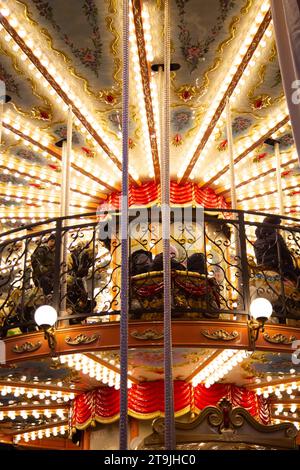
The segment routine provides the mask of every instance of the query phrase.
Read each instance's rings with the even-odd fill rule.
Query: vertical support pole
[[[278,205],[279,209],[279,213],[280,215],[284,215],[284,206],[283,195],[281,177],[281,169],[280,148],[280,143],[276,142],[274,147],[276,162],[276,169],[277,187]]]
[[[70,195],[70,173],[72,150],[72,127],[73,117],[72,108],[70,105],[68,110],[67,131],[67,141],[63,142],[62,151],[62,174],[61,197],[61,217],[66,217],[69,215]],[[62,275],[60,276],[61,282],[61,304],[60,308],[61,312],[61,316],[67,316],[66,306],[67,294],[67,260],[68,238],[67,232],[63,232],[62,240],[61,259]],[[63,220],[63,228],[66,222]]]
[[[231,111],[229,98],[227,96],[226,105],[226,119],[227,139],[228,143],[229,161],[230,172],[231,194],[231,203],[232,209],[237,209],[237,205],[236,186],[235,182],[234,159],[234,154],[233,141],[232,128]]]
[[[169,0],[165,0],[164,15],[164,73],[163,110],[163,130],[162,134],[163,148],[161,159],[161,190],[162,212],[163,253],[163,258],[164,302],[164,375],[165,427],[165,448],[168,450],[174,450],[176,446],[175,435],[174,408],[173,371],[172,350],[171,295],[171,274],[170,251],[170,44],[170,34],[169,15],[170,11]]]
[[[122,105],[122,187],[121,210],[121,307],[120,330],[120,409],[119,436],[119,442],[120,450],[127,450],[128,442],[128,393],[127,386],[128,364],[128,302],[129,280],[129,267],[128,258],[129,254],[128,239],[128,185],[129,181],[128,174],[128,147],[129,125],[129,0],[123,0],[123,71],[122,76],[123,82]]]
[[[234,150],[232,128],[231,108],[230,103],[229,97],[227,97],[226,104],[226,124],[228,147],[229,161],[230,175],[231,197],[231,205],[232,209],[236,210],[237,208],[236,181],[235,183],[234,155]],[[237,291],[242,292],[243,285],[241,281],[242,272],[241,259],[240,234],[238,228],[234,228],[234,233],[235,255],[237,263],[238,274],[237,281]],[[237,303],[241,305],[240,299],[237,298]]]

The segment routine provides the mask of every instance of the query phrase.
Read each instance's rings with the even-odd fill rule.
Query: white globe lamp
[[[39,307],[38,307],[34,315],[34,318],[37,325],[43,327],[51,327],[56,323],[57,319],[57,313],[53,306],[48,305],[44,305]]]
[[[273,308],[271,303],[268,299],[261,297],[260,297],[253,300],[250,305],[250,314],[254,320],[264,322],[268,320],[271,316],[273,311]]]

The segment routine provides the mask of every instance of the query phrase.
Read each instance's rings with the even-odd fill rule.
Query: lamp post
[[[34,315],[35,323],[44,330],[44,338],[48,341],[48,345],[51,351],[54,352],[56,344],[56,339],[54,333],[54,325],[57,320],[57,312],[52,306],[48,305],[45,305],[38,307]]]
[[[251,302],[250,307],[250,319],[248,323],[249,328],[250,342],[253,347],[258,338],[260,331],[264,332],[264,328],[265,322],[272,316],[273,308],[271,303],[267,298],[258,297]]]

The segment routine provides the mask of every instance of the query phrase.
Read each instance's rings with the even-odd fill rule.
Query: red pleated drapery
[[[171,181],[170,188],[170,201],[172,205],[195,204],[208,208],[221,208],[226,209],[230,207],[223,196],[218,196],[213,189],[209,188],[201,189],[196,183],[190,182],[183,184],[179,184],[175,181]],[[129,206],[145,206],[152,205],[159,202],[160,194],[160,185],[153,181],[145,183],[138,187],[130,184],[129,193]],[[120,206],[120,202],[121,192],[114,192],[108,195],[108,199],[104,203],[105,207],[113,209],[118,209]]]
[[[194,388],[190,383],[176,380],[174,384],[175,416],[180,416],[190,411],[198,413],[204,408],[208,406],[214,406],[224,397],[230,400],[233,406],[241,406],[262,423],[265,424],[270,424],[270,414],[267,400],[244,388],[229,384],[215,384],[207,389],[204,385],[200,384]],[[73,402],[72,411],[72,427],[79,429],[84,429],[95,422],[106,423],[110,423],[118,420],[119,416],[119,391],[107,386],[102,386],[92,391],[86,392],[76,397]],[[150,419],[164,415],[164,385],[163,381],[155,381],[153,382],[147,382],[132,386],[128,391],[128,414],[139,419]]]

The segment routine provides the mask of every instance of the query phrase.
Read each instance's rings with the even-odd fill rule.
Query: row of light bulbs
[[[61,363],[66,364],[70,367],[85,374],[94,379],[118,390],[120,387],[120,373],[116,372],[108,367],[105,366],[84,355],[80,354],[72,354],[68,355],[64,355],[60,356]],[[127,387],[130,388],[132,387],[132,382],[129,378],[127,382]]]
[[[263,395],[264,398],[269,398],[270,395],[275,394],[278,398],[282,399],[282,393],[286,392],[292,398],[294,398],[294,392],[296,391],[300,392],[300,382],[296,381],[293,381],[293,382],[285,384],[276,385],[272,386],[273,385],[262,387],[258,387],[256,390],[257,395]]]
[[[37,439],[41,439],[44,437],[48,438],[52,436],[55,437],[59,436],[59,435],[63,436],[67,433],[69,429],[67,425],[62,425],[64,426],[56,426],[49,428],[43,429],[36,431],[28,432],[21,434],[16,435],[14,438],[14,442],[17,443],[23,440],[26,442],[33,441]]]
[[[71,169],[71,189],[76,191],[77,187],[78,188],[87,195],[92,195],[96,196],[101,183],[97,181],[92,180],[88,177],[80,173],[78,169]],[[77,160],[77,165],[79,168],[83,168],[96,177],[100,175],[100,170],[94,165],[89,162],[76,152],[71,152],[73,153],[71,161]],[[49,180],[55,184],[60,184],[60,176],[57,176],[52,173],[49,177],[38,171],[34,167],[30,169],[29,175],[35,177],[44,183],[44,180]],[[11,128],[4,128],[4,133],[11,134],[16,138],[22,138],[15,133],[16,126],[15,123],[15,116],[10,114],[6,113],[3,119],[4,122],[11,123]],[[22,133],[24,134],[24,144],[28,146],[32,146],[33,150],[40,151],[38,146],[34,145],[26,139],[26,135],[25,131],[29,134],[31,133],[28,129],[22,129]],[[111,185],[115,185],[115,178],[110,177],[101,171],[101,177]],[[37,136],[31,137],[35,142],[39,142],[42,136],[35,135]],[[11,167],[22,166],[18,163],[10,162],[10,165],[14,165]],[[60,165],[59,160],[55,157],[50,158]],[[42,156],[48,155],[47,151],[42,151]],[[86,189],[84,191],[83,182]]]
[[[240,94],[241,88],[245,83],[244,77],[250,77],[250,70],[255,64],[256,57],[260,57],[262,52],[266,46],[267,41],[272,35],[272,24],[270,24],[266,30],[254,53],[253,58],[248,63],[238,84],[234,90],[230,98],[231,105]],[[204,160],[215,141],[217,135],[224,126],[226,122],[226,107],[222,113],[216,126],[210,136],[201,154],[201,156],[194,168],[192,174],[193,178],[200,170],[201,162]],[[237,147],[235,150],[237,154],[242,153],[255,142],[255,139],[248,138],[243,140]],[[206,182],[216,174],[216,170],[220,171],[224,168],[224,164],[220,163],[217,167],[210,170],[206,177]],[[265,129],[263,126],[258,134],[258,138],[265,134]],[[269,121],[272,129],[276,124],[276,120]]]
[[[286,109],[284,109],[280,112],[279,110],[276,116],[276,122],[275,124],[273,119],[268,121],[261,127],[257,130],[248,138],[244,140],[242,144],[238,144],[235,148],[235,154],[236,158],[243,153],[260,139],[264,135],[268,133],[277,123],[281,122],[287,115]],[[207,172],[207,173],[203,178],[204,183],[208,181],[214,177],[216,173],[216,169],[218,172],[223,170],[225,168],[226,162],[219,164],[217,168],[213,168]],[[214,180],[214,184],[219,184],[221,178],[225,179],[226,172],[229,170],[226,170],[222,175]],[[257,168],[253,170],[253,175],[259,174],[259,169]],[[230,189],[230,183],[225,184],[226,189]],[[247,179],[249,179],[249,172],[247,175]],[[252,157],[251,153],[246,153],[249,155]],[[238,181],[242,182],[243,180]]]
[[[13,16],[7,6],[1,1],[2,8],[0,10],[7,20],[17,33],[23,40],[36,58],[42,66],[46,67],[48,72],[53,80],[57,84],[80,111],[84,117],[94,129],[104,142],[110,140],[105,134],[99,123],[94,117],[90,111],[77,94],[73,92],[64,76],[63,78],[58,70],[54,65],[58,59],[50,60],[46,57],[44,52],[35,45],[30,33],[24,30],[25,22],[23,17],[22,20],[22,28],[19,24],[18,19]],[[27,64],[29,70],[34,71],[36,77],[44,86],[49,92],[51,96],[56,97],[56,101],[64,111],[68,111],[68,104],[64,103],[62,99],[45,77],[39,72],[26,54],[21,52],[20,57],[23,62]],[[7,33],[5,37],[6,42],[14,44],[12,46],[16,52],[21,50],[18,44],[14,42],[12,37]],[[78,127],[85,125],[79,119],[75,117],[75,123]],[[99,145],[92,135],[90,137],[94,144],[98,147]],[[111,149],[115,154],[119,153],[117,148]],[[43,51],[44,51],[48,48],[44,44]],[[85,129],[87,133],[89,133],[88,129]],[[105,154],[101,149],[101,153]]]
[[[223,351],[198,373],[192,380],[192,384],[195,388],[199,383],[204,383],[207,389],[208,388],[215,383],[220,381],[225,376],[238,364],[244,360],[249,355],[249,351],[241,350],[238,351],[234,350],[227,349]]]
[[[191,147],[177,175],[179,179],[182,177],[186,169],[205,133],[209,124],[222,100],[229,84],[234,76],[243,60],[248,49],[264,18],[264,14],[269,10],[269,1],[262,1],[260,11],[255,19],[254,24],[250,27],[240,48],[236,58],[233,63],[230,69],[226,71],[226,76],[222,82],[222,85],[210,105],[209,110],[206,115]],[[193,177],[196,172],[192,172]],[[204,158],[202,150],[202,159]],[[212,145],[212,140],[209,144]]]
[[[19,416],[25,420],[27,420],[30,415],[38,420],[40,416],[44,416],[49,419],[54,416],[56,415],[63,420],[64,418],[65,420],[65,412],[67,412],[63,409],[55,409],[51,410],[47,409],[43,410],[13,410],[1,411],[1,407],[0,410],[0,421],[4,421],[4,418],[8,418],[12,420],[14,420]]]
[[[49,61],[38,48],[33,48],[34,45],[32,40],[24,29],[20,30],[15,26],[18,22],[11,14],[6,5],[2,10],[6,11],[6,18],[19,35],[24,40],[26,44],[40,63],[46,68],[52,79],[68,97],[97,134],[116,157],[121,162],[121,157],[119,149],[105,133],[98,122],[87,108],[84,102],[79,98],[77,94],[72,91],[67,83],[66,79],[61,77],[58,71],[53,65],[57,60]],[[52,97],[55,97],[57,102],[64,111],[68,111],[68,104],[64,103],[62,99],[45,77],[39,72],[26,54],[22,53],[20,56],[23,62],[27,64],[30,71],[36,70],[35,76],[44,86],[49,92]],[[110,158],[90,132],[88,128],[74,114],[74,123],[91,143],[97,148],[97,151],[108,164],[110,164]],[[14,41],[8,32],[5,36],[5,40],[9,43],[13,44],[12,47],[16,52],[20,50],[19,46]],[[115,173],[115,177],[119,179],[120,171],[115,165],[110,165],[110,172]],[[135,168],[130,166],[130,173],[135,180],[139,180],[139,175]],[[4,28],[0,24],[0,29]],[[45,45],[44,50],[47,50]],[[3,1],[0,3],[3,5]]]
[[[59,391],[46,390],[42,390],[38,388],[19,387],[15,386],[6,385],[0,387],[1,391],[0,390],[0,395],[4,397],[4,396],[12,394],[16,398],[27,395],[25,396],[29,399],[37,397],[41,400],[50,399],[54,401],[58,400],[62,400],[66,403],[75,398],[75,394],[71,392],[67,392],[58,390]]]
[[[132,71],[135,82],[135,87],[138,105],[141,118],[142,130],[144,136],[148,136],[143,139],[144,150],[147,161],[149,176],[152,177],[154,176],[154,171],[152,157],[152,153],[150,139],[150,134],[148,126],[143,87],[141,75],[141,71],[139,59],[139,55],[135,31],[135,27],[133,15],[131,1],[130,3],[129,25],[130,37],[130,48],[132,59],[133,66],[132,67]],[[143,28],[148,28],[149,20],[144,14],[143,19]],[[146,43],[146,47],[147,59],[149,60],[149,54],[151,54],[149,47],[151,48],[151,43],[149,40],[147,45]]]
[[[289,408],[289,410],[291,413],[295,413],[298,409],[298,405],[296,404],[285,405],[283,404],[274,404],[272,405],[276,407],[275,414],[278,414],[284,412],[285,409]]]

